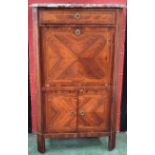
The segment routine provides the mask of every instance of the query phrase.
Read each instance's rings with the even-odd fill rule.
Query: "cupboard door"
[[[45,85],[72,85],[76,83],[84,85],[94,85],[109,84],[111,80],[112,66],[113,48],[114,28],[110,28],[100,26],[98,27],[90,25],[80,26],[82,25],[76,26],[55,26],[51,25],[46,27],[41,27],[41,40],[42,44],[41,47],[42,51],[41,56],[42,54],[43,76],[43,81]]]
[[[104,91],[95,93],[94,92],[85,94],[79,96],[78,121],[78,130],[81,131],[107,131],[109,130],[110,122],[110,108],[109,95],[108,91]]]
[[[45,121],[45,131],[48,132],[72,132],[76,131],[76,130],[77,124],[76,126],[77,118],[77,111],[76,113],[77,107],[77,99],[75,95],[73,94],[57,94],[47,93],[45,99]]]

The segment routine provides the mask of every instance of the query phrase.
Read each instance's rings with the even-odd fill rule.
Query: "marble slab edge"
[[[43,3],[34,3],[29,6],[34,7],[40,7],[55,8],[77,8],[75,7],[80,8],[94,8],[92,7],[97,8],[126,8],[126,5],[120,4],[57,4]]]

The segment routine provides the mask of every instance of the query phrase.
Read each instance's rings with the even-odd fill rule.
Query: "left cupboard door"
[[[71,94],[51,93],[46,93],[45,98],[45,132],[48,133],[52,132],[55,133],[64,132],[62,133],[69,132],[75,132],[77,128],[77,100],[76,95],[69,93]]]

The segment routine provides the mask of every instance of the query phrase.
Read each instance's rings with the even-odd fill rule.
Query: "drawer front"
[[[45,9],[47,10],[40,10],[39,15],[39,19],[40,23],[45,24],[51,23],[52,24],[64,24],[62,23],[69,24],[115,24],[115,10],[101,9],[96,10],[86,9],[88,10],[77,9],[71,10],[73,9],[67,10],[51,10]]]
[[[66,94],[64,93],[58,92],[60,93],[46,93],[45,98],[45,131],[46,133],[53,132],[53,133],[60,132],[75,132],[77,129],[77,98],[75,94],[73,93]]]
[[[89,91],[89,92],[79,96],[79,104],[78,110],[79,108],[78,115],[78,131],[81,132],[85,132],[105,131],[109,131],[110,129],[110,107],[109,94],[110,96],[109,91],[103,90],[104,91],[99,90],[101,91],[96,91],[96,93],[92,91]]]

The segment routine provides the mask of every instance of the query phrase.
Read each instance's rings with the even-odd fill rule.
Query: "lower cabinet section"
[[[73,133],[80,132],[97,132],[102,131],[107,132],[109,131],[110,123],[109,125],[110,119],[110,111],[109,96],[109,92],[106,90],[97,90],[99,91],[88,90],[88,91],[80,93],[69,93],[65,92],[61,93],[51,93],[49,92],[45,94],[45,130],[46,133],[60,133],[75,132]]]

